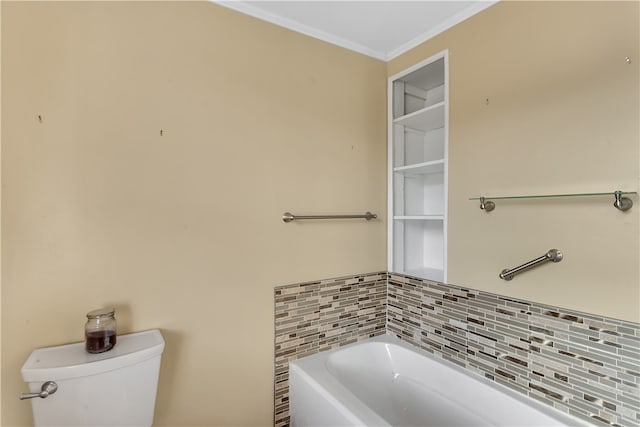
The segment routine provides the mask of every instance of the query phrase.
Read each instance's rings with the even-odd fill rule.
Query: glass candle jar
[[[101,353],[112,349],[116,343],[116,329],[115,308],[102,309],[94,310],[86,314],[87,320],[85,327],[85,345],[87,353]]]

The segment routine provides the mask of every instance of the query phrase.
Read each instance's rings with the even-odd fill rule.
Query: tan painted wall
[[[479,203],[467,198],[488,195],[560,194],[580,192],[637,191],[639,182],[640,144],[639,120],[640,2],[501,2],[387,64],[389,77],[443,49],[449,49],[450,81],[449,198],[449,283],[632,321],[640,321],[640,242],[639,229],[640,205],[635,195],[633,210],[623,213],[612,207],[613,197],[524,201],[496,201],[496,210],[488,214],[479,209]],[[557,265],[546,265],[506,282],[497,277],[502,268],[511,268],[544,254],[550,248],[562,249],[565,259]]]
[[[85,312],[98,307],[115,305],[121,333],[160,327],[167,343],[163,360],[156,413],[157,425],[271,425],[273,413],[273,286],[282,284],[385,269],[386,147],[386,64],[207,3],[126,2],[22,3],[2,2],[2,183],[2,380],[2,426],[30,424],[30,404],[16,399],[25,388],[18,369],[33,348],[81,340]],[[297,214],[361,212],[368,210],[380,214],[381,220],[284,224],[279,217],[287,210]]]
[[[640,165],[638,119],[638,3],[501,3],[385,65],[381,63],[206,3],[2,3],[2,426],[30,424],[29,405],[16,399],[25,388],[18,370],[32,348],[81,340],[85,312],[99,306],[116,305],[121,332],[161,327],[166,340],[156,418],[159,425],[270,425],[272,413],[273,325],[272,289],[273,285],[385,269],[385,78],[443,49],[449,48],[451,84],[449,282],[638,322],[639,203],[625,215],[612,208],[610,199],[513,203],[499,202],[496,211],[486,214],[466,198],[484,194],[637,189]],[[373,210],[383,217],[381,221],[284,224],[278,219],[284,210],[303,213]],[[495,277],[501,269],[535,257],[554,245],[566,253],[562,264],[546,266],[506,284]]]
[[[2,389],[1,391],[2,377],[2,334],[1,322],[2,316],[2,261],[2,245],[0,244],[0,424],[2,419],[2,407],[1,403],[2,399]],[[2,190],[2,137],[1,139],[2,131],[2,120],[0,119],[0,242],[2,241],[2,196],[1,198]],[[2,54],[2,7],[0,7],[0,59]],[[1,59],[0,62],[0,82],[2,81],[2,74]],[[0,102],[0,117],[2,117],[2,102]],[[2,88],[0,83],[0,100],[2,99]]]

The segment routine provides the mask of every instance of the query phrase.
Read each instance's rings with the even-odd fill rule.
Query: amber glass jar
[[[87,321],[85,325],[85,345],[87,353],[102,353],[110,350],[116,345],[116,328],[115,309],[111,308],[107,309],[98,309],[87,313]]]

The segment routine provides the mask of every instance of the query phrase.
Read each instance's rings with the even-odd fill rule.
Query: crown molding
[[[229,1],[209,0],[214,3],[256,18],[288,29],[347,49],[359,53],[381,60],[386,61],[386,55],[383,53],[354,42],[347,40],[303,24],[297,21],[286,18],[279,15],[270,13],[264,10],[241,1]]]
[[[423,33],[411,40],[399,46],[395,49],[387,53],[385,60],[388,61],[393,59],[405,53],[432,38],[440,34],[480,12],[496,4],[500,0],[488,0],[486,1],[479,1],[452,16],[435,27],[426,32]]]
[[[208,0],[216,4],[256,18],[288,29],[347,49],[386,62],[397,57],[482,11],[496,4],[500,0],[489,0],[477,2],[452,16],[437,26],[390,51],[379,51],[306,25],[294,20],[283,17],[269,12],[243,1],[223,0]]]

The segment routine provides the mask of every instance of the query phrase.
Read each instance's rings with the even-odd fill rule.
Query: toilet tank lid
[[[84,342],[52,347],[37,349],[33,351],[24,364],[21,371],[24,382],[53,381],[86,376],[102,373],[136,364],[162,354],[164,347],[164,340],[159,330],[150,330],[126,335],[118,335],[116,345],[112,350],[98,354],[90,354],[86,352]]]

